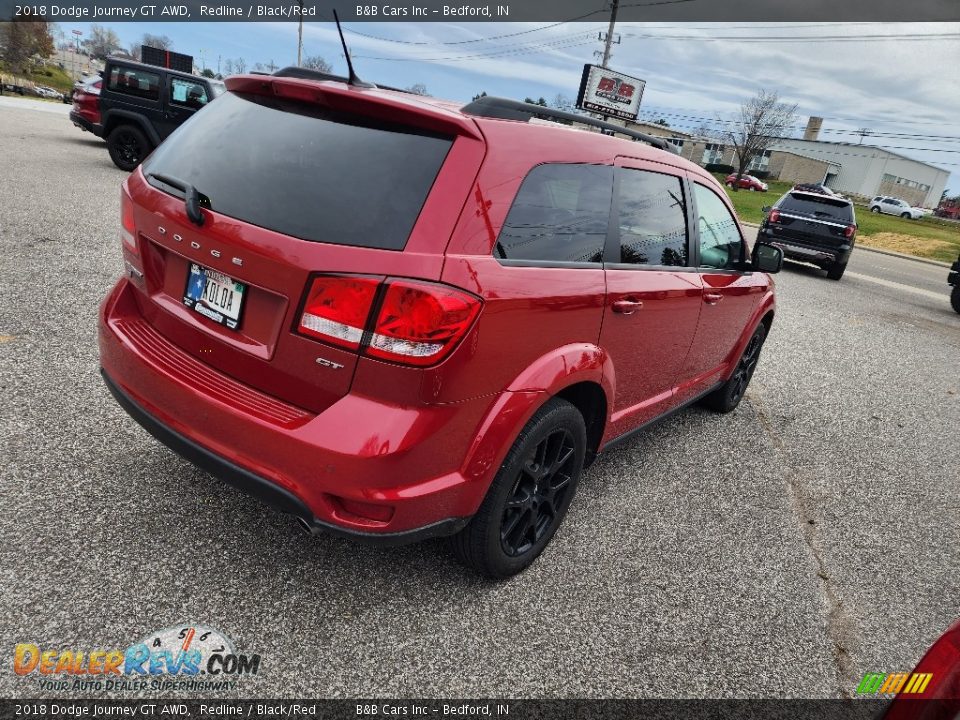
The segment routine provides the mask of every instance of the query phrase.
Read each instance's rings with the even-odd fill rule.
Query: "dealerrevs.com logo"
[[[94,690],[101,691],[184,690],[213,691],[234,689],[240,676],[258,674],[261,663],[261,655],[237,653],[230,639],[215,629],[195,624],[185,624],[149,634],[124,649],[72,648],[50,648],[31,643],[19,643],[14,650],[14,670],[17,675],[37,677],[41,690]]]

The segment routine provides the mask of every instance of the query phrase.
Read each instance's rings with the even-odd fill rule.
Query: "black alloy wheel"
[[[108,148],[113,162],[121,169],[129,172],[133,170],[144,160],[151,150],[151,146],[142,132],[137,128],[130,125],[122,125],[111,132],[108,141]]]
[[[732,384],[730,398],[734,403],[739,403],[756,369],[764,339],[761,334],[755,333],[751,338],[731,378]]]
[[[582,413],[570,402],[554,397],[537,410],[519,433],[493,480],[481,505],[466,527],[450,539],[452,548],[462,563],[489,578],[504,579],[524,570],[540,556],[560,526],[575,495],[587,450],[586,427]]]
[[[518,557],[529,551],[550,530],[561,514],[560,509],[565,507],[566,495],[570,488],[576,457],[576,450],[573,436],[568,429],[562,427],[556,429],[529,451],[522,464],[512,492],[505,505],[501,523],[500,538],[504,552],[509,556]]]
[[[703,400],[703,404],[713,410],[723,413],[730,412],[735,409],[743,398],[747,388],[756,369],[767,332],[767,327],[762,322],[756,329],[747,344],[733,372],[727,381],[716,390],[708,395]]]

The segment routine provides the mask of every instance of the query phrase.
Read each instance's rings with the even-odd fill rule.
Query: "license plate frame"
[[[234,331],[239,329],[246,302],[247,285],[236,280],[219,271],[211,269],[194,262],[190,262],[182,302],[196,313],[216,323]],[[210,292],[219,291],[215,293],[219,298],[211,297]]]

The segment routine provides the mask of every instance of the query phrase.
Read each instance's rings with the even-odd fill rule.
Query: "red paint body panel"
[[[75,90],[73,95],[72,112],[92,125],[99,125],[101,118],[99,106],[99,89],[102,81],[98,81],[83,89],[79,88]]]
[[[517,266],[494,259],[493,247],[523,179],[538,164],[553,162],[615,165],[628,153],[635,168],[650,164],[681,178],[690,176],[723,192],[712,175],[669,153],[594,133],[467,116],[448,104],[392,92],[363,90],[329,82],[251,76],[228,79],[229,90],[271,94],[454,135],[455,139],[402,252],[300,240],[204,209],[202,228],[188,221],[184,201],[152,187],[137,169],[124,184],[134,209],[135,247],[122,246],[128,272],[103,303],[100,316],[101,365],[111,381],[161,424],[218,456],[294,494],[323,523],[373,534],[404,532],[475,513],[520,429],[546,400],[574,384],[589,383],[600,388],[607,403],[599,447],[670,410],[728,376],[753,329],[774,306],[771,278],[759,273],[584,266]],[[433,367],[421,368],[380,360],[296,333],[301,305],[310,280],[316,274],[360,274],[378,281],[404,278],[448,285],[474,295],[482,303],[479,314],[449,355]],[[231,331],[188,308],[181,302],[192,262],[224,274],[247,287],[240,327]],[[387,506],[386,520],[365,519],[344,511],[337,499]],[[643,304],[637,312],[623,313],[613,305],[624,300]]]

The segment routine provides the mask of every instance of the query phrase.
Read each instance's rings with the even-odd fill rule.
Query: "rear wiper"
[[[205,218],[200,210],[200,204],[199,193],[193,185],[177,178],[166,175],[154,173],[151,173],[146,176],[153,179],[184,192],[184,197],[186,213],[191,222],[199,226],[203,226]]]

